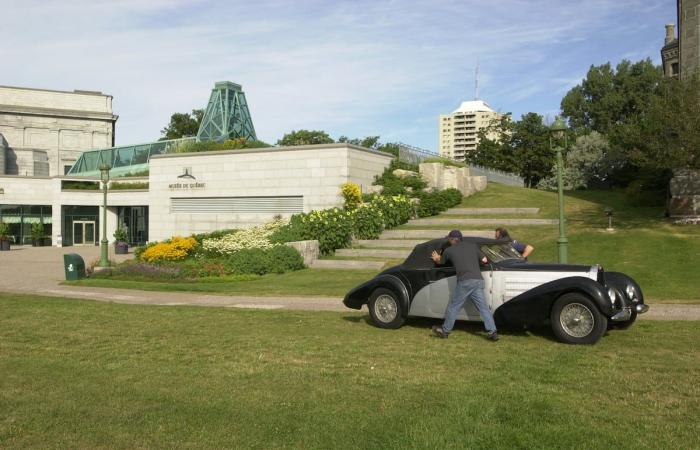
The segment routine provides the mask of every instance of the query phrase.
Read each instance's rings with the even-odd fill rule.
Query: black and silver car
[[[507,241],[472,237],[462,239],[474,242],[489,262],[482,267],[486,298],[498,326],[529,327],[548,324],[557,338],[566,343],[579,344],[592,344],[598,341],[609,328],[628,328],[636,319],[637,315],[647,311],[641,288],[631,277],[619,272],[606,272],[598,265],[591,266],[527,262]],[[435,239],[416,246],[403,264],[387,269],[370,280],[351,290],[344,298],[344,305],[357,310],[367,303],[373,324],[382,328],[400,328],[408,317],[443,318],[455,287],[456,279],[454,267],[436,265],[430,257],[434,249],[440,252],[450,245],[446,239]],[[482,321],[472,302],[467,302],[457,319],[471,321]]]

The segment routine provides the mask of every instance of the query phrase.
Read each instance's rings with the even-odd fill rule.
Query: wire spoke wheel
[[[563,308],[560,314],[560,323],[564,331],[573,337],[580,338],[584,337],[590,334],[594,328],[595,324],[595,319],[591,310],[584,305],[579,303],[570,303]]]
[[[388,323],[392,322],[396,318],[398,311],[396,300],[390,295],[385,294],[378,296],[374,304],[374,311],[377,318],[383,322]]]

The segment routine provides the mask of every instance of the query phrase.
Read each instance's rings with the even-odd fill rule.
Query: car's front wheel
[[[395,329],[401,327],[405,321],[401,303],[396,293],[391,290],[384,288],[379,288],[374,291],[370,297],[368,304],[370,315],[375,325],[380,328]]]
[[[556,337],[563,342],[571,344],[594,344],[604,335],[607,329],[607,319],[598,309],[592,300],[583,294],[575,293],[568,293],[557,299],[552,308],[550,319],[552,330]]]

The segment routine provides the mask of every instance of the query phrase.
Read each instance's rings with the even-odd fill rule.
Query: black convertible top
[[[447,238],[435,239],[416,245],[411,253],[402,264],[404,268],[413,269],[427,269],[435,267],[435,264],[431,258],[432,251],[436,250],[440,253],[450,245]],[[477,237],[465,236],[461,241],[472,242],[478,245],[483,245],[502,244],[508,241]]]

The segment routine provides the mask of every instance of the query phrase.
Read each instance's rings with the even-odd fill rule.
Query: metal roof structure
[[[173,153],[187,143],[205,141],[224,141],[230,139],[243,138],[251,140],[257,140],[251,117],[241,85],[225,81],[215,83],[196,137],[188,137],[179,139],[158,141],[142,144],[114,147],[85,151],[69,171],[67,175],[76,176],[100,176],[99,167],[103,164],[107,164],[111,167],[110,177],[126,176],[148,170],[148,163],[152,155],[159,154]]]

